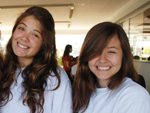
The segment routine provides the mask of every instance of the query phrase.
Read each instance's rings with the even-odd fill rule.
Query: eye
[[[38,38],[39,36],[37,34],[33,34],[33,36]]]
[[[22,27],[19,27],[19,29],[23,31],[24,30],[26,30]]]
[[[110,51],[107,53],[117,53],[114,51]]]

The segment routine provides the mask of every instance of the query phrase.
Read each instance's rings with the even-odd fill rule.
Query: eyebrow
[[[111,47],[107,47],[107,49],[113,49],[113,48],[118,50],[118,48],[114,46],[109,46]]]
[[[40,31],[36,29],[33,30],[41,34],[42,35]],[[24,23],[23,22],[19,23],[22,24],[26,26],[26,27],[28,26]]]

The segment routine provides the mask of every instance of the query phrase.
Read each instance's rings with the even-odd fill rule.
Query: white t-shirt
[[[61,80],[59,88],[53,91],[48,91],[51,89],[55,88],[57,85],[57,81],[58,83],[56,76],[52,72],[53,77],[49,76],[49,78],[47,80],[47,85],[46,89],[44,93],[44,96],[45,100],[43,108],[44,108],[44,113],[72,113],[72,100],[71,91],[72,93],[70,81],[67,76],[65,71],[60,67],[58,67],[58,73],[60,74],[60,78]],[[14,84],[15,82],[11,85],[11,91],[13,95],[13,99],[6,104],[5,106],[0,109],[0,113],[30,113],[30,110],[28,106],[23,105],[22,101],[21,94],[22,89],[21,84],[23,80],[23,79],[20,73],[17,79],[17,83],[16,85]],[[16,74],[17,75],[19,71],[17,69]]]
[[[150,113],[150,96],[148,92],[143,87],[138,84],[134,82],[129,78],[125,78],[125,80],[121,85],[120,87],[113,91],[112,91],[107,88],[97,88],[95,93],[93,93],[90,99],[89,105],[85,112],[83,113]],[[81,112],[82,111],[78,112],[81,113]]]
[[[77,68],[77,64],[75,64],[75,65],[71,67],[71,72],[73,76],[75,76]]]

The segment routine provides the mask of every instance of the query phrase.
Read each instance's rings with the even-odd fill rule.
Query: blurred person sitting
[[[132,59],[136,59],[139,60],[141,58],[137,55],[136,55],[132,57],[134,58]]]
[[[139,76],[139,78],[137,82],[139,84],[145,88],[146,88],[146,85],[144,77],[142,75],[138,74]]]

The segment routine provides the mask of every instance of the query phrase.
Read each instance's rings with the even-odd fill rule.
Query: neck
[[[26,67],[32,63],[33,59],[30,59],[18,58],[19,66],[22,67]]]
[[[98,80],[97,83],[96,87],[99,88],[103,88],[108,87],[108,80]]]

